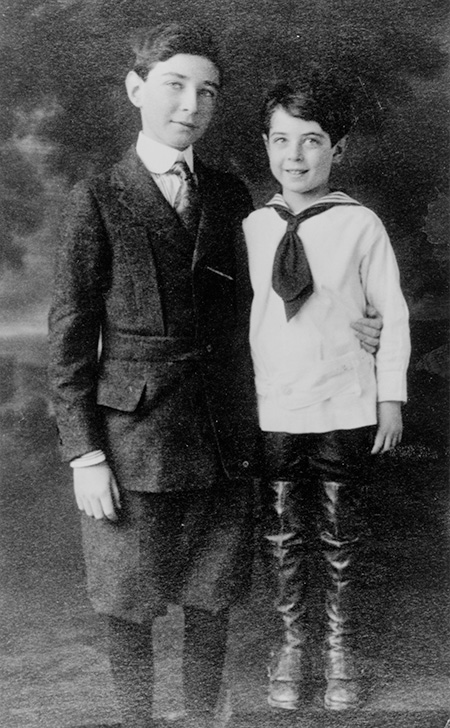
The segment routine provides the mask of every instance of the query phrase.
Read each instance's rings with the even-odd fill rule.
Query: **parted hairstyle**
[[[219,53],[210,31],[198,23],[184,23],[172,22],[138,30],[132,37],[132,47],[135,57],[133,69],[142,79],[146,80],[148,73],[158,62],[165,61],[177,54],[184,54],[200,56],[209,59],[216,67],[222,80],[222,72],[219,61]]]
[[[300,77],[291,81],[278,81],[269,89],[265,97],[261,111],[261,120],[263,131],[267,136],[270,130],[271,118],[276,109],[281,107],[291,115],[309,121],[316,121],[330,137],[332,146],[348,133],[356,121],[351,93],[339,83],[339,78],[329,73],[314,71],[304,77]]]

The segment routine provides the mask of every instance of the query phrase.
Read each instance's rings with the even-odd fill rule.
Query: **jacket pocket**
[[[126,412],[132,412],[136,410],[142,398],[146,385],[145,380],[141,378],[134,380],[110,376],[100,380],[97,389],[97,404],[100,405]]]

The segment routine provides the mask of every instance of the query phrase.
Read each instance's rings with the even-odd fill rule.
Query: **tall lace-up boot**
[[[264,536],[269,547],[273,569],[276,579],[278,593],[275,605],[280,619],[283,635],[281,647],[272,653],[269,668],[269,692],[268,701],[270,706],[294,711],[308,690],[310,667],[307,651],[307,632],[305,596],[307,572],[305,537],[301,524],[302,516],[297,485],[291,481],[278,480],[269,482],[266,486],[266,530]]]
[[[327,481],[322,484],[324,527],[320,535],[326,567],[326,601],[325,674],[327,685],[324,700],[325,708],[334,711],[342,711],[358,707],[360,700],[360,689],[359,672],[355,661],[354,646],[355,628],[352,613],[354,609],[355,577],[355,562],[360,549],[360,504],[359,489],[353,485]]]

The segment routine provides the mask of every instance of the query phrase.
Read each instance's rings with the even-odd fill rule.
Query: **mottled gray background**
[[[91,720],[118,722],[100,636],[85,597],[77,515],[70,488],[70,472],[59,464],[55,428],[46,388],[46,325],[59,214],[72,182],[116,159],[135,138],[140,120],[126,98],[123,81],[129,63],[126,35],[136,26],[170,19],[199,18],[216,31],[227,73],[219,114],[199,150],[207,162],[234,170],[247,182],[258,205],[273,191],[258,128],[258,109],[264,87],[286,70],[292,75],[306,63],[317,62],[339,68],[354,90],[358,118],[348,156],[335,182],[380,213],[392,237],[411,314],[413,346],[404,442],[395,455],[381,461],[372,501],[374,558],[369,557],[362,610],[371,626],[363,650],[378,686],[362,719],[348,726],[441,728],[441,714],[422,718],[422,710],[444,709],[445,668],[448,571],[448,194],[449,40],[448,3],[438,0],[223,0],[44,0],[0,0],[0,565],[1,575],[0,602],[0,725],[5,728],[60,728]],[[257,711],[264,705],[267,593],[263,580],[257,579],[253,604],[235,617],[229,674],[239,711]],[[170,615],[160,634],[160,675],[166,678],[156,703],[160,714],[180,711],[176,618]],[[312,712],[304,727],[325,726],[320,712]],[[258,728],[269,724],[259,713]]]
[[[0,216],[0,336],[45,332],[57,218],[69,185],[85,174],[117,159],[126,146],[135,139],[139,116],[125,97],[123,81],[129,59],[125,36],[134,26],[175,18],[200,18],[217,32],[227,73],[222,108],[201,148],[206,160],[233,169],[248,182],[258,204],[272,188],[260,137],[258,114],[261,95],[265,85],[286,70],[292,73],[310,59],[340,67],[344,76],[359,89],[358,108],[359,116],[348,158],[339,180],[353,195],[377,209],[390,231],[402,270],[403,284],[414,318],[434,318],[444,316],[447,281],[448,206],[446,202],[448,162],[448,71],[447,60],[448,34],[447,3],[440,0],[381,0],[377,2],[310,0],[192,0],[182,3],[172,0],[45,0],[1,1]]]

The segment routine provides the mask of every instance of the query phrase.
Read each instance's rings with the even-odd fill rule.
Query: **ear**
[[[335,145],[333,149],[333,163],[339,164],[342,160],[344,156],[347,145],[348,137],[349,136],[345,136],[339,140]]]
[[[133,105],[134,105],[138,108],[142,107],[141,98],[141,90],[144,83],[143,79],[134,71],[130,71],[127,75],[125,80],[125,84],[127,92],[128,97]]]
[[[268,150],[269,142],[267,134],[263,133],[262,136],[263,140],[266,150],[267,152]]]

